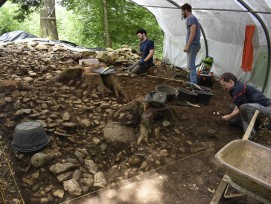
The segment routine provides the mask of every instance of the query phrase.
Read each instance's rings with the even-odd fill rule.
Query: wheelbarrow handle
[[[256,120],[259,113],[259,110],[256,110],[252,118],[246,131],[242,139],[243,140],[248,140],[249,137],[254,126]]]
[[[220,199],[222,195],[225,191],[226,188],[228,184],[226,181],[227,174],[225,174],[222,179],[212,199],[210,203],[211,204],[218,204]],[[250,134],[254,126],[256,120],[259,113],[259,110],[256,110],[253,116],[245,133],[242,139],[243,140],[248,140]]]

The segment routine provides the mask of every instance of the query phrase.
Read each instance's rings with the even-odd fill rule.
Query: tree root
[[[131,101],[130,100],[127,94],[123,89],[118,82],[118,81],[115,74],[107,74],[109,75],[105,75],[101,76],[102,79],[105,85],[106,86],[111,88],[112,89],[113,89],[114,94],[117,99],[119,99],[120,96],[124,98],[125,102]]]
[[[175,122],[176,118],[176,114],[174,110],[168,106],[166,104],[165,106],[161,108],[157,108],[149,105],[147,102],[143,101],[143,97],[140,97],[133,100],[125,105],[117,111],[114,115],[114,117],[116,117],[121,113],[123,112],[137,110],[141,117],[140,118],[139,130],[137,144],[139,144],[144,141],[144,142],[148,142],[149,138],[149,136],[152,132],[154,128],[155,120],[159,118],[162,118],[167,120],[171,122],[171,123]]]
[[[118,99],[123,96],[125,102],[131,101],[130,100],[127,94],[118,82],[116,74],[101,75],[97,73],[92,72],[99,67],[105,67],[107,66],[103,63],[98,64],[100,65],[96,65],[80,68],[69,68],[64,70],[50,80],[45,83],[45,84],[49,84],[57,82],[70,82],[79,81],[79,80],[87,84],[90,91],[94,89],[98,91],[103,95],[109,93],[111,89],[112,90],[116,98]]]
[[[45,84],[49,84],[57,82],[67,82],[73,80],[81,80],[83,69],[79,68],[70,68],[63,70],[63,71],[51,79],[46,82],[45,83]]]

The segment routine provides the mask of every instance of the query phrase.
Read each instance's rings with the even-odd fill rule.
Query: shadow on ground
[[[209,149],[171,163],[155,170],[132,178],[118,184],[85,195],[62,203],[77,204],[75,203],[90,204],[124,204],[133,203],[140,204],[144,203],[149,204],[201,204],[210,203],[210,202],[219,183],[225,172],[218,165],[214,157],[215,153],[215,149]],[[223,197],[220,202],[222,204],[236,203],[245,204],[258,204],[259,202],[247,196],[243,196],[236,198],[230,198],[226,199]]]

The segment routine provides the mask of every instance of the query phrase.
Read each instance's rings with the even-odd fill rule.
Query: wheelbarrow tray
[[[248,140],[234,140],[222,148],[215,156],[221,165],[226,169],[227,173],[231,180],[241,187],[271,202],[271,149],[250,141]]]

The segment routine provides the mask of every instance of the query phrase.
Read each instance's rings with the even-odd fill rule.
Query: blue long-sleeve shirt
[[[270,105],[270,99],[268,98],[255,88],[249,85],[243,83],[239,81],[236,81],[234,87],[231,89],[230,94],[231,97],[234,104],[238,107],[239,107],[244,104],[249,103],[257,103],[261,105],[266,107],[266,106]]]

